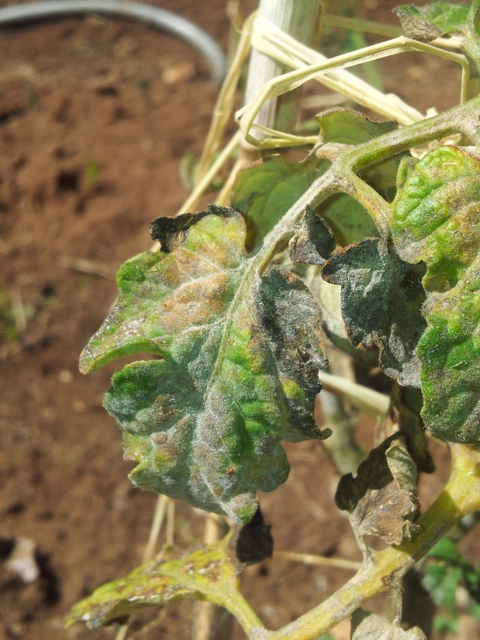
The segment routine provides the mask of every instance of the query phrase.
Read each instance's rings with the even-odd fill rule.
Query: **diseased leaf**
[[[465,149],[441,147],[418,161],[414,168],[404,174],[404,182],[395,203],[393,222],[393,236],[396,247],[402,259],[413,263],[426,262],[427,270],[423,283],[428,298],[422,310],[428,326],[418,343],[417,352],[421,365],[421,384],[424,400],[422,415],[427,427],[438,436],[450,441],[477,444],[480,440],[480,336],[478,328],[480,323],[480,161]]]
[[[75,604],[66,623],[67,627],[78,621],[84,621],[90,629],[97,630],[103,625],[151,606],[160,605],[179,599],[190,599],[205,600],[227,608],[234,614],[242,607],[244,601],[236,586],[237,576],[242,566],[235,554],[236,537],[231,531],[224,539],[217,543],[202,546],[193,551],[177,552],[167,548],[157,557],[136,569],[126,577],[101,586],[91,596]]]
[[[342,286],[341,299],[342,314],[349,338],[354,346],[369,349],[378,347],[380,351],[379,364],[390,377],[396,378],[402,385],[419,386],[418,361],[414,353],[418,341],[426,325],[420,311],[424,298],[421,280],[424,270],[422,266],[413,266],[401,260],[393,249],[385,241],[375,238],[367,238],[360,243],[352,245],[329,258],[322,271],[322,276],[327,282]]]
[[[341,477],[335,497],[335,502],[340,509],[348,511],[357,539],[361,540],[367,534],[377,535],[390,544],[398,545],[410,539],[420,528],[413,522],[419,514],[420,506],[417,497],[416,481],[417,470],[407,450],[403,436],[397,433],[384,441],[380,446],[372,450],[366,460],[359,465],[357,475],[347,474]]]
[[[302,162],[295,163],[280,155],[273,155],[261,163],[244,169],[238,172],[232,192],[231,201],[232,207],[244,215],[247,222],[247,247],[249,251],[259,244],[266,235],[308,188],[316,178],[320,177],[329,168],[329,163],[325,161],[320,161],[313,155]]]
[[[122,355],[147,351],[160,359],[131,363],[114,375],[103,405],[117,420],[123,432],[126,457],[139,463],[130,476],[136,485],[178,498],[203,509],[228,514],[238,522],[248,522],[256,511],[255,490],[271,491],[285,481],[289,468],[280,440],[296,441],[326,437],[314,423],[314,398],[320,389],[318,370],[326,366],[320,332],[321,314],[306,286],[289,272],[273,270],[260,277],[252,257],[245,256],[245,224],[241,215],[230,209],[211,207],[209,211],[176,219],[157,219],[153,226],[155,238],[160,237],[167,252],[141,254],[125,263],[118,273],[119,302],[98,332],[94,335],[81,356],[81,371],[89,372]]]
[[[445,35],[462,34],[467,30],[467,19],[470,5],[466,4],[455,4],[441,1],[437,1],[418,7],[412,4],[402,5],[392,10],[399,18],[402,24],[403,30],[408,37],[424,42],[429,42],[434,39]]]
[[[302,220],[300,231],[293,237],[289,244],[290,250],[290,257],[293,262],[314,265],[323,265],[335,249],[337,244],[333,235],[325,222],[308,207]]]
[[[419,627],[414,627],[408,630],[402,629],[398,624],[392,623],[376,615],[358,608],[352,616],[352,625],[351,640],[426,640],[426,636]]]
[[[260,508],[260,506],[250,522],[241,527],[236,542],[236,555],[239,561],[247,565],[252,565],[273,557],[274,542],[271,532],[271,526],[265,524]]]
[[[426,432],[420,416],[421,407],[423,402],[420,390],[415,388],[409,387],[406,388],[399,385],[394,385],[391,396],[393,413],[399,430],[405,438],[409,452],[419,471],[431,473],[435,470],[435,465],[427,447],[427,443]]]
[[[354,347],[348,337],[341,311],[341,287],[327,282],[321,277],[321,269],[313,265],[307,269],[306,281],[321,309],[322,315],[322,325],[325,332],[328,337],[333,343],[344,351],[348,353],[358,362],[364,366],[371,367],[378,367],[378,348],[367,349]]]

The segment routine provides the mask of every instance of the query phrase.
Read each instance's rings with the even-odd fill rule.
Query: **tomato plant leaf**
[[[205,510],[226,513],[239,522],[248,522],[256,511],[255,490],[271,491],[285,481],[289,470],[281,440],[295,441],[326,437],[314,423],[314,398],[320,389],[318,370],[326,366],[320,332],[321,314],[309,290],[290,272],[275,270],[260,275],[253,256],[245,256],[245,222],[240,214],[231,209],[212,207],[206,212],[176,219],[156,219],[153,236],[161,238],[163,252],[141,254],[125,263],[118,274],[119,302],[81,355],[81,370],[87,373],[124,354],[148,352],[158,359],[131,363],[114,375],[103,405],[117,420],[123,432],[126,457],[139,463],[130,476],[135,485],[184,500]]]
[[[460,583],[464,585],[472,599],[476,602],[480,602],[480,571],[471,564],[459,551],[456,544],[448,538],[442,538],[428,553],[422,583],[425,588],[429,591],[435,603],[453,612],[455,611],[457,590]]]
[[[317,121],[320,127],[320,136],[321,142],[325,144],[331,142],[352,145],[363,143],[376,137],[390,132],[394,130],[398,127],[397,123],[391,121],[387,122],[375,122],[371,120],[363,114],[354,110],[341,107],[335,107],[324,111],[317,116]]]
[[[231,201],[232,207],[243,214],[247,223],[247,248],[251,250],[258,245],[289,209],[303,194],[316,178],[320,177],[329,168],[329,163],[325,161],[319,161],[313,154],[301,162],[293,162],[280,155],[273,155],[262,162],[246,168],[238,172],[232,192]]]
[[[259,507],[250,522],[241,527],[236,542],[236,555],[239,561],[247,566],[255,564],[271,558],[273,554],[274,544],[273,538],[271,532],[271,526],[265,524],[261,511]]]
[[[421,280],[424,270],[422,266],[408,264],[399,258],[394,249],[384,241],[377,238],[367,238],[358,244],[354,244],[335,254],[328,260],[322,271],[322,276],[327,282],[341,286],[341,306],[348,336],[354,346],[369,349],[378,347],[380,351],[379,362],[384,371],[405,386],[418,386],[418,361],[415,355],[415,348],[426,324],[420,312],[424,297]]]
[[[381,617],[361,609],[357,609],[352,616],[352,625],[351,640],[426,640],[426,637],[419,627],[414,627],[408,630],[402,629],[398,624],[392,623]]]
[[[452,147],[441,147],[417,162],[415,167],[404,173],[404,181],[395,202],[392,232],[395,244],[402,259],[414,263],[425,262],[428,268],[422,283],[428,295],[423,312],[428,325],[418,344],[417,353],[421,363],[421,386],[424,398],[422,416],[427,427],[438,436],[450,441],[477,444],[480,440],[480,337],[478,331],[480,320],[480,227],[478,220],[480,197],[480,161],[466,150]]]
[[[386,134],[396,129],[398,125],[394,122],[373,122],[363,114],[350,109],[339,107],[324,111],[317,118],[320,128],[320,139],[323,144],[334,143],[353,145],[364,143],[378,136]],[[333,232],[338,243],[343,246],[358,242],[367,237],[377,237],[379,233],[372,219],[361,204],[354,199],[344,194],[335,194],[322,203],[317,211],[325,220]],[[362,171],[360,177],[377,191],[384,198],[391,201],[396,193],[396,178],[399,164],[402,156],[398,155],[376,164]],[[317,152],[321,155],[321,146]]]
[[[333,252],[337,245],[336,241],[331,231],[322,219],[311,208],[307,206],[306,211],[301,223],[299,232],[292,238],[289,245],[290,249],[290,257],[293,262],[315,265],[323,265]]]
[[[338,507],[349,512],[352,525],[359,540],[368,533],[379,536],[389,544],[400,544],[410,539],[419,530],[414,521],[419,514],[420,506],[417,497],[416,483],[417,469],[408,452],[402,435],[396,434],[385,440],[379,447],[372,450],[365,461],[361,463],[356,476],[349,474],[342,476],[334,499]]]
[[[354,198],[344,194],[335,194],[327,199],[315,210],[325,221],[332,232],[338,244],[344,246],[361,241],[364,237],[378,236],[378,231],[372,219],[361,204],[357,202]]]
[[[467,19],[470,6],[466,4],[455,4],[441,1],[437,1],[418,7],[412,4],[402,5],[393,10],[401,21],[403,30],[408,37],[424,42],[428,42],[440,36],[455,34],[463,34],[467,28]]]
[[[371,120],[362,113],[341,107],[337,107],[322,112],[317,118],[320,128],[320,139],[325,144],[332,142],[353,145],[364,143],[376,137],[390,133],[398,128],[398,124],[392,121],[382,122],[376,122]],[[349,208],[355,210],[356,223],[359,227],[357,236],[348,234],[343,245],[361,241],[364,237],[379,236],[378,232],[371,218],[357,201],[342,194],[330,198],[323,207],[327,211],[325,219],[335,228],[335,219],[340,216],[343,226],[347,224],[348,218],[341,213],[341,207],[348,203]],[[395,194],[398,168],[401,158],[407,154],[400,154],[374,164],[360,172],[360,177],[377,191],[384,198],[391,201]],[[338,199],[342,206],[332,206]],[[352,211],[348,217],[352,218]]]
[[[271,156],[261,163],[246,168],[238,172],[232,192],[231,203],[232,207],[243,214],[247,222],[247,247],[250,251],[257,246],[288,210],[306,191],[312,182],[324,174],[330,166],[330,162],[317,158],[314,152],[301,162],[293,162],[280,155]],[[367,236],[379,235],[377,229],[371,218],[362,206],[355,199],[343,194],[335,194],[320,206],[318,212],[332,230],[338,243],[344,245],[356,242]],[[356,122],[349,124],[351,145],[391,129],[391,123],[379,125],[368,120],[371,126],[365,133],[361,131],[360,137],[353,138]],[[375,177],[382,182],[381,190],[390,188],[390,183],[394,184],[398,162],[395,162],[394,170],[388,172],[389,179],[385,181],[385,172],[380,172],[374,167]],[[366,118],[358,114],[362,126]]]
[[[66,623],[67,627],[78,621],[84,621],[91,630],[98,630],[101,626],[149,607],[165,604],[172,601],[186,598],[190,599],[205,600],[227,608],[234,614],[244,606],[244,601],[236,586],[237,577],[242,567],[241,563],[237,560],[235,550],[236,536],[231,532],[219,542],[201,546],[193,551],[182,552],[167,548],[154,559],[136,569],[125,578],[102,585],[90,596],[74,605]]]
[[[391,408],[394,418],[399,430],[405,438],[409,452],[419,471],[431,473],[435,470],[435,466],[427,445],[427,440],[426,433],[420,413],[423,402],[421,392],[419,389],[411,387],[403,387],[399,385],[394,385],[392,392],[391,399],[392,403]]]

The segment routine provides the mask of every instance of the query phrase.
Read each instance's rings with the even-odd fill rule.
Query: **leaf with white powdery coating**
[[[341,285],[341,306],[348,336],[354,346],[367,349],[380,348],[379,364],[387,375],[396,379],[404,386],[419,386],[419,366],[415,351],[416,345],[425,327],[425,323],[420,311],[424,298],[421,280],[424,270],[422,266],[412,265],[400,260],[394,249],[378,238],[368,238],[333,255],[327,262],[322,271],[322,277],[331,284]]]
[[[427,327],[418,344],[417,353],[421,363],[421,387],[424,399],[422,415],[426,426],[439,437],[454,442],[476,444],[480,442],[480,289],[480,161],[466,149],[441,147],[418,161],[415,166],[401,173],[402,183],[395,204],[392,232],[396,248],[403,259],[413,263],[426,262],[427,271],[422,283],[428,295],[423,311]]]
[[[133,482],[141,487],[182,499],[196,507],[227,514],[239,522],[248,522],[256,511],[255,490],[271,491],[287,479],[289,468],[280,440],[297,441],[325,436],[316,426],[313,415],[315,397],[319,390],[318,370],[326,366],[320,332],[320,313],[308,289],[291,273],[275,270],[261,276],[253,257],[245,256],[245,222],[240,214],[231,209],[212,207],[205,212],[155,220],[152,237],[161,239],[163,249],[159,254],[143,253],[125,263],[118,274],[119,302],[98,332],[94,335],[81,356],[81,371],[89,372],[126,353],[150,352],[160,359],[131,363],[113,376],[112,386],[105,398],[105,407],[117,420],[123,432],[126,457],[139,463],[130,475]]]

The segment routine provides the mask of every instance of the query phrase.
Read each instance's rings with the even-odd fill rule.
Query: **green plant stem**
[[[231,639],[233,617],[230,613],[219,607],[209,602],[204,601],[196,602],[192,633],[192,640],[227,640]],[[205,520],[203,539],[204,544],[218,543],[225,536],[228,531],[228,527],[226,519],[215,514],[209,513]]]
[[[314,640],[349,615],[374,595],[399,584],[401,579],[436,543],[461,517],[480,508],[480,447],[455,444],[452,448],[452,473],[444,490],[433,504],[418,521],[422,531],[409,542],[400,546],[389,548],[375,555],[372,563],[367,562],[358,573],[339,590],[324,602],[296,620],[278,631],[267,633],[253,629],[253,633],[249,637],[255,640]]]
[[[390,219],[392,208],[373,188],[368,185],[356,174],[360,171],[419,145],[457,133],[463,133],[471,144],[480,145],[480,124],[478,118],[478,110],[480,106],[480,99],[478,97],[439,115],[375,138],[368,142],[354,146],[330,143],[319,147],[316,152],[318,157],[332,161],[332,166],[326,174],[313,183],[303,197],[310,198],[310,206],[314,208],[333,193],[343,192],[353,197],[365,207],[381,233],[385,237],[389,236]],[[292,208],[272,232],[272,235],[280,225],[288,224],[290,214],[297,222],[298,216],[297,203]],[[328,194],[322,192],[323,187],[319,182],[326,177],[330,187]]]
[[[266,630],[262,623],[248,603],[243,597],[240,592],[232,589],[227,593],[222,594],[222,598],[220,598],[214,603],[227,609],[237,620],[245,632],[248,638],[254,638],[257,640],[263,640],[269,637],[270,632]]]

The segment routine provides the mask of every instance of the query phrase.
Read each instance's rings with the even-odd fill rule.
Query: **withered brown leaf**
[[[360,464],[356,478],[351,474],[344,475],[340,480],[335,497],[336,504],[340,509],[348,511],[357,539],[361,540],[367,534],[377,535],[389,544],[399,545],[411,538],[420,529],[414,522],[419,513],[419,504],[416,487],[417,469],[408,452],[404,437],[398,433],[386,439],[379,447],[372,450],[366,460]]]

